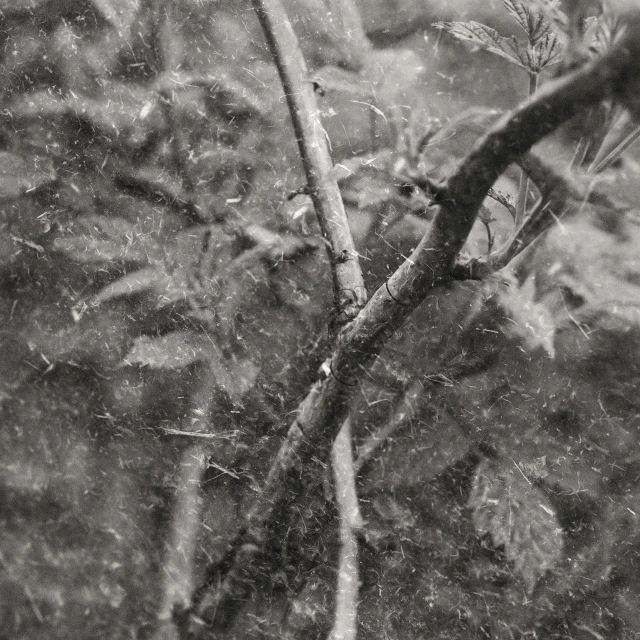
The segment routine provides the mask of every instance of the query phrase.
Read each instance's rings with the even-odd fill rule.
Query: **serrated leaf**
[[[527,4],[513,0],[503,0],[503,3],[510,14],[523,30],[527,37],[531,45],[535,45],[546,35],[550,32],[551,28],[549,22],[541,12],[533,11]]]
[[[540,12],[544,14],[551,23],[554,24],[557,29],[564,31],[568,30],[569,18],[565,12],[560,8],[562,4],[561,0],[528,0],[529,4],[535,6]]]
[[[467,22],[450,22],[436,23],[436,27],[446,29],[450,34],[459,39],[470,42],[507,60],[511,63],[521,67],[526,68],[523,64],[520,58],[520,46],[515,37],[507,38],[502,36],[494,29],[483,24],[473,21]]]
[[[527,66],[529,70],[537,73],[546,67],[560,62],[561,56],[561,46],[557,36],[554,32],[549,31],[533,46],[528,49],[526,53]]]
[[[532,351],[540,347],[546,351],[550,358],[555,358],[554,342],[556,327],[555,320],[550,310],[543,304],[535,301],[536,290],[535,276],[530,276],[519,288],[514,278],[511,285],[499,291],[498,296],[500,304],[507,314],[509,319],[505,327],[506,334],[522,339],[526,347]]]
[[[561,559],[563,548],[563,533],[554,508],[542,491],[529,481],[519,468],[509,462],[485,460],[477,467],[468,504],[472,509],[472,519],[477,532],[490,536],[495,547],[503,546],[507,560],[513,563],[514,571],[522,580],[529,595],[533,592],[538,580]]]

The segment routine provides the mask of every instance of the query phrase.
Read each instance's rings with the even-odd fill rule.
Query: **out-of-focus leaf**
[[[179,369],[193,363],[219,355],[219,352],[213,343],[204,335],[188,331],[176,331],[160,337],[153,337],[143,336],[138,338],[124,360],[125,365],[137,364],[155,369]]]
[[[485,461],[477,467],[469,500],[474,524],[479,534],[489,534],[495,547],[504,546],[506,558],[513,563],[515,572],[522,580],[529,595],[534,591],[537,581],[561,559],[563,548],[563,533],[554,508],[543,493],[526,477],[521,468],[506,462]]]
[[[113,25],[120,35],[126,37],[135,19],[141,4],[138,0],[92,0],[92,3],[101,14],[109,23]]]
[[[219,66],[214,73],[205,75],[182,72],[164,74],[156,82],[157,89],[161,91],[174,90],[182,85],[189,87],[197,86],[202,88],[207,92],[212,109],[228,117],[244,118],[257,117],[267,119],[269,110],[268,105],[254,89],[241,81],[237,77],[237,73]]]
[[[52,90],[41,90],[18,95],[6,107],[8,113],[14,118],[55,118],[66,115],[70,113],[70,107],[63,97],[55,94]]]
[[[512,17],[524,31],[531,45],[535,45],[545,36],[550,32],[550,25],[543,14],[532,10],[532,8],[525,3],[514,0],[503,0],[503,3]]]
[[[9,152],[0,152],[0,202],[17,198],[29,192],[34,191],[55,181],[56,177],[55,170],[48,159],[35,157],[27,159]]]
[[[121,278],[103,288],[93,299],[93,304],[98,305],[110,300],[142,293],[152,290],[158,286],[159,280],[166,278],[166,274],[155,265],[152,265],[136,271]]]
[[[226,392],[233,404],[239,405],[246,394],[254,385],[260,369],[253,361],[247,358],[239,358],[233,355],[229,358],[213,358],[210,363],[215,380],[222,390]]]
[[[7,17],[19,16],[27,14],[35,9],[39,6],[46,5],[50,0],[0,0],[0,13],[4,14]]]
[[[162,255],[161,249],[154,240],[147,235],[142,234],[134,224],[122,218],[111,218],[93,215],[83,217],[78,220],[76,232],[71,235],[56,238],[53,243],[54,250],[60,252],[81,263],[110,263],[114,262],[129,263],[145,265]]]
[[[260,368],[248,358],[240,358],[234,354],[226,357],[210,336],[189,331],[176,331],[160,337],[152,337],[142,336],[135,341],[134,345],[122,362],[126,365],[136,364],[156,369],[179,369],[199,361],[207,361],[217,385],[226,393],[234,404],[238,405],[249,390],[254,386]]]
[[[160,110],[158,97],[155,92],[140,86],[113,82],[105,85],[99,99],[75,94],[68,95],[67,99],[71,112],[110,139],[137,148],[145,142],[150,134],[164,127],[164,119]]]
[[[555,358],[554,336],[555,338],[556,324],[552,313],[543,303],[535,301],[536,291],[535,276],[530,276],[519,288],[515,279],[511,280],[511,285],[500,290],[498,296],[501,305],[509,317],[505,327],[507,334],[523,339],[526,348],[532,351],[539,347],[543,348],[551,358]]]

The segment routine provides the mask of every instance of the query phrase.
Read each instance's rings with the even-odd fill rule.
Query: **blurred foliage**
[[[204,443],[194,575],[219,556],[267,471],[294,411],[326,355],[332,292],[325,255],[307,195],[279,84],[253,15],[245,3],[141,0],[0,0],[0,261],[2,326],[0,473],[0,613],[6,638],[151,638],[156,631],[167,551],[193,437]],[[632,91],[623,102],[591,109],[588,136],[577,140],[568,133],[543,147],[550,166],[573,166],[569,212],[514,267],[481,283],[452,283],[426,300],[394,337],[360,384],[352,409],[356,443],[362,448],[388,423],[408,388],[417,388],[412,415],[364,470],[359,488],[364,516],[361,621],[362,637],[507,638],[631,638],[638,635],[639,479],[640,271],[637,208],[640,165],[628,148],[638,135]],[[317,17],[324,2],[289,2],[332,140],[336,167],[370,292],[382,284],[419,240],[429,223],[432,192],[501,112],[477,107],[459,116],[469,97],[451,99],[455,76],[480,73],[443,35],[438,50],[421,38],[378,50],[365,41],[357,51]],[[336,560],[334,514],[323,496],[302,496],[274,534],[268,571],[229,637],[322,637],[330,625]],[[564,22],[527,3],[504,2],[529,41],[525,46],[482,25],[472,42],[487,48],[486,35],[520,65],[558,62],[554,35],[577,54],[572,62],[600,50],[615,37],[615,21],[586,22],[581,48]],[[464,250],[481,258],[512,235],[516,172],[500,177]],[[405,32],[425,18],[413,2],[404,2],[396,14],[375,4],[364,22],[372,33]],[[474,80],[481,91],[508,94],[508,79],[493,71]],[[551,198],[552,190],[538,184],[531,195]]]

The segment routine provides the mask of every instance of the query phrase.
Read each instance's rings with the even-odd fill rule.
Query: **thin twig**
[[[332,269],[336,315],[335,327],[345,325],[356,316],[366,303],[366,292],[360,265],[337,182],[332,175],[333,165],[329,154],[326,133],[322,124],[313,86],[309,79],[305,61],[298,45],[298,41],[280,0],[251,0],[261,25],[269,47],[277,67],[285,93],[309,188],[309,194],[313,200],[322,233],[325,239]]]
[[[230,569],[215,592],[210,588],[219,576],[218,568],[208,571],[205,581],[195,594],[192,613],[196,636],[203,623],[212,624],[219,610],[229,611],[247,592],[251,568],[267,537],[267,527],[290,494],[291,484],[313,460],[325,458],[340,426],[346,417],[349,400],[361,370],[371,363],[388,340],[408,316],[433,288],[447,281],[451,276],[455,261],[474,223],[481,205],[494,181],[507,167],[546,135],[582,110],[619,91],[637,74],[640,55],[640,12],[636,12],[627,30],[609,53],[562,77],[551,81],[521,106],[501,118],[481,139],[442,187],[435,209],[436,215],[429,230],[414,251],[385,284],[376,291],[363,311],[339,335],[332,358],[322,370],[322,375],[299,406],[297,416],[272,465],[262,490],[249,511],[242,531],[229,544],[225,560]]]
[[[357,607],[359,587],[357,533],[362,527],[362,519],[359,508],[355,482],[355,471],[353,458],[351,432],[351,419],[347,417],[336,438],[332,451],[332,464],[335,478],[336,498],[340,522],[340,543],[341,541],[334,627],[329,635],[329,640],[355,640],[357,628]]]
[[[529,182],[528,177],[525,171],[521,169],[518,194],[516,204],[516,209],[515,222],[516,226],[520,225],[523,221],[525,219],[529,189]],[[529,72],[529,79],[528,96],[531,97],[537,89],[538,79],[538,74],[533,72]]]
[[[509,213],[515,222],[516,216],[516,208],[507,197],[492,188],[488,191],[488,196],[506,208]]]
[[[518,162],[523,170],[536,184],[542,196],[529,215],[506,243],[491,255],[485,258],[473,259],[463,264],[455,265],[454,276],[459,279],[483,279],[491,273],[501,269],[559,220],[587,203],[613,211],[625,211],[630,206],[600,191],[597,187],[597,178],[586,173],[581,173],[575,168],[572,173],[562,172],[551,165],[549,161],[541,158],[536,153],[530,152],[522,155]]]
[[[605,148],[604,143],[589,168],[589,172],[597,174],[602,172],[609,168],[621,155],[624,151],[632,145],[640,136],[640,127],[633,116],[625,111],[620,117],[614,129],[615,136],[612,141],[607,138],[603,141],[609,143]]]
[[[358,455],[354,465],[356,474],[359,475],[363,470],[375,457],[386,442],[413,419],[416,409],[416,400],[424,391],[423,385],[419,382],[412,382],[403,394],[401,399],[394,411],[393,415],[385,425],[368,439],[364,443],[358,450]]]
[[[189,445],[182,454],[176,481],[177,488],[163,566],[164,577],[162,598],[158,615],[160,625],[156,638],[164,640],[178,637],[178,631],[173,620],[176,610],[184,611],[190,604],[194,589],[194,565],[196,545],[201,519],[201,484],[207,465],[208,446],[203,443]],[[204,365],[201,373],[199,386],[192,399],[192,409],[181,425],[180,431],[186,434],[195,434],[202,436],[204,431],[209,433],[213,431],[208,418],[215,395],[215,381],[211,367]]]

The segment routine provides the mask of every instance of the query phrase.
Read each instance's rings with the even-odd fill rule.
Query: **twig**
[[[488,190],[496,179],[507,167],[543,137],[582,110],[619,90],[637,73],[640,54],[640,16],[638,11],[625,33],[609,53],[562,77],[550,82],[520,107],[502,117],[481,139],[442,187],[433,224],[415,250],[384,285],[377,290],[363,311],[339,335],[332,358],[323,368],[322,378],[315,383],[299,407],[297,416],[271,467],[262,491],[247,514],[244,528],[229,544],[224,562],[231,568],[214,594],[210,588],[219,577],[218,567],[210,568],[204,582],[194,596],[192,618],[195,636],[203,623],[212,624],[219,610],[227,611],[246,594],[252,565],[266,541],[268,525],[289,496],[291,484],[313,460],[325,458],[340,426],[346,417],[350,396],[362,369],[373,361],[389,338],[433,288],[447,281],[451,275],[457,255],[465,242]]]
[[[463,264],[456,265],[453,276],[459,279],[482,279],[491,273],[501,269],[552,226],[556,222],[586,202],[610,210],[626,210],[630,206],[597,189],[597,178],[584,173],[580,174],[577,168],[570,174],[566,172],[562,173],[532,151],[521,157],[518,162],[522,168],[536,184],[542,195],[530,214],[505,244],[494,253],[486,258],[473,259]]]
[[[313,200],[322,233],[325,239],[332,269],[336,315],[336,326],[342,326],[354,318],[366,304],[366,292],[357,254],[337,183],[332,174],[333,165],[329,153],[325,131],[321,121],[312,83],[308,79],[306,64],[299,48],[297,39],[280,0],[251,0],[277,67],[286,96],[309,188],[309,194]]]
[[[510,201],[507,197],[492,188],[488,192],[488,196],[506,208],[509,213],[515,222],[516,214],[516,208]]]
[[[525,219],[529,189],[529,181],[526,173],[522,168],[519,183],[519,187],[516,206],[515,222],[516,226],[520,225],[523,221]],[[538,74],[533,72],[529,72],[529,79],[528,96],[531,97],[537,89],[538,79]]]
[[[362,519],[359,508],[355,483],[355,472],[352,449],[351,428],[351,419],[347,417],[336,438],[332,451],[332,462],[335,480],[336,496],[340,522],[340,542],[341,542],[335,617],[334,625],[328,640],[355,640],[357,627],[357,607],[359,587],[358,566],[358,550],[357,533],[362,527]]]
[[[400,430],[412,420],[415,414],[416,408],[416,401],[419,395],[425,392],[423,386],[420,382],[412,382],[404,393],[390,420],[381,429],[375,433],[368,439],[364,443],[358,450],[358,454],[354,466],[356,475],[360,475],[364,468],[371,462],[391,436]]]
[[[173,620],[176,610],[183,611],[189,607],[194,589],[194,558],[201,517],[201,501],[200,490],[203,476],[207,467],[208,446],[203,443],[189,445],[182,454],[176,483],[177,489],[172,516],[171,528],[166,547],[166,553],[163,564],[164,577],[162,598],[158,614],[159,628],[156,636],[157,640],[168,640],[179,637]],[[193,397],[191,412],[183,422],[180,431],[186,435],[204,436],[203,431],[211,433],[212,429],[208,419],[214,394],[215,381],[210,367],[206,366],[202,372],[200,384]]]
[[[607,146],[602,146],[589,168],[589,173],[600,173],[610,167],[617,158],[640,137],[640,128],[634,118],[628,112],[624,112],[620,117],[614,129],[614,133],[618,135],[612,141],[605,138],[604,142],[609,142]]]

